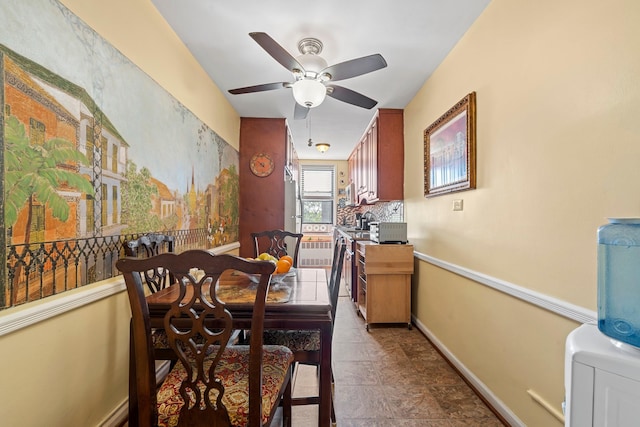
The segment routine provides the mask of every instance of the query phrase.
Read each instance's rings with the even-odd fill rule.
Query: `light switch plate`
[[[463,200],[461,199],[456,199],[454,200],[453,201],[453,211],[462,211],[463,209]]]

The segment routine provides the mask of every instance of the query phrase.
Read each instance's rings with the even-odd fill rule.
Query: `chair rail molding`
[[[423,261],[479,283],[549,311],[580,323],[587,323],[597,321],[597,312],[584,308],[545,294],[478,272],[416,251],[414,251],[414,256]]]
[[[123,276],[117,276],[73,290],[65,292],[58,297],[51,297],[41,302],[35,302],[7,309],[0,313],[0,337],[37,323],[41,322],[99,300],[126,291]],[[208,250],[215,255],[229,252],[240,247],[238,241]]]
[[[0,314],[0,336],[5,335],[35,324],[41,322],[99,300],[116,294],[125,290],[124,279],[120,276],[91,284],[71,291],[67,291],[58,298],[49,298],[40,304],[36,302],[11,308]]]

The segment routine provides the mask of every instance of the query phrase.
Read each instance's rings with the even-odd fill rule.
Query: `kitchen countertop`
[[[353,227],[343,226],[337,226],[336,229],[348,238],[358,241],[370,241],[370,235],[368,230],[358,230]]]

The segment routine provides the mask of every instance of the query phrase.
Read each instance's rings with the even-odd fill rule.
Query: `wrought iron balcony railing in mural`
[[[7,246],[7,280],[0,282],[0,309],[16,306],[41,299],[119,275],[119,271],[115,267],[116,261],[124,255],[123,245],[126,241],[137,238],[146,233],[138,233],[69,240],[13,245]],[[180,252],[190,249],[210,248],[215,245],[207,229],[188,229],[161,233],[175,236],[175,251]]]

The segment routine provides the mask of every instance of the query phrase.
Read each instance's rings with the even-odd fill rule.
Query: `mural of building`
[[[87,90],[52,70],[0,44],[0,132],[4,214],[0,216],[2,233],[1,252],[8,280],[0,284],[0,309],[39,299],[116,275],[115,262],[122,254],[122,242],[131,236],[152,232],[167,232],[175,234],[178,250],[216,246],[237,240],[238,182],[238,152],[136,68],[106,45],[89,42],[96,34],[79,31],[72,42],[79,42],[92,60],[72,67],[71,74],[65,61],[56,64],[63,74],[83,82]],[[157,147],[175,147],[175,141],[197,141],[198,159],[188,158],[187,151],[164,150]],[[103,87],[102,71],[118,69],[121,86]],[[112,102],[125,87],[133,105]],[[180,188],[184,180],[190,167],[190,185]],[[148,141],[154,141],[154,149],[148,150]],[[103,64],[91,71],[89,65]]]
[[[151,178],[151,182],[157,187],[157,194],[152,196],[152,212],[159,217],[163,224],[165,230],[173,230],[177,229],[178,223],[178,206],[176,194],[169,189],[167,185],[154,178]]]
[[[87,104],[83,99],[86,93],[80,89],[80,96],[62,91],[58,88],[40,81],[42,87],[61,104],[65,105],[79,122],[77,130],[78,139],[77,148],[88,160],[88,165],[80,165],[80,173],[88,178],[92,183],[95,192],[93,197],[85,198],[80,205],[79,216],[81,220],[78,236],[98,236],[119,234],[122,228],[120,223],[121,213],[121,203],[120,199],[126,166],[128,145],[122,138],[104,115],[96,108],[94,103]]]
[[[127,158],[127,144],[84,90],[9,50],[0,46],[4,71],[3,87],[5,94],[5,118],[12,116],[25,126],[26,134],[32,144],[42,144],[46,141],[56,138],[71,142],[76,150],[86,158],[87,164],[72,161],[58,164],[58,168],[74,172],[84,177],[91,183],[93,194],[82,193],[70,187],[63,180],[55,190],[66,201],[69,209],[69,217],[64,222],[55,217],[42,201],[35,200],[32,209],[29,233],[25,227],[29,215],[27,206],[21,208],[18,219],[11,229],[12,243],[51,241],[68,238],[119,233],[120,206],[119,201],[120,189]]]

